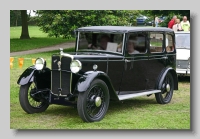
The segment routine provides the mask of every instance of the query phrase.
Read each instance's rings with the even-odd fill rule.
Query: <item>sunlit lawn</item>
[[[32,39],[27,39],[23,40],[19,39],[21,34],[21,27],[10,27],[10,52],[14,52],[19,51],[28,50],[40,48],[51,46],[62,43],[70,41],[75,41],[75,39],[74,38],[70,39],[57,38],[53,37],[48,37],[48,35],[40,30],[39,27],[35,26],[29,26],[29,35],[31,38]]]

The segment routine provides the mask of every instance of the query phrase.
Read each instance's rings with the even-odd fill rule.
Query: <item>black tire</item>
[[[110,97],[108,88],[104,81],[97,79],[95,79],[91,84],[89,88],[86,92],[80,93],[79,94],[77,102],[77,108],[79,116],[81,117],[83,121],[88,122],[94,122],[99,121],[103,119],[108,109],[109,105]],[[99,98],[101,101],[102,102],[98,104],[99,100],[98,102]]]
[[[166,104],[170,102],[172,98],[173,94],[174,86],[174,81],[172,75],[168,72],[166,76],[165,77],[165,78],[162,83],[161,89],[161,93],[155,93],[156,101],[160,104]],[[166,89],[167,87],[168,84],[170,86],[169,90]]]
[[[26,113],[30,114],[43,112],[47,109],[49,105],[45,100],[41,98],[39,101],[39,99],[37,100],[31,97],[31,90],[33,90],[33,88],[31,88],[31,85],[34,85],[34,83],[28,83],[28,84],[20,86],[19,97],[20,104],[22,108]],[[34,104],[33,103],[36,104],[37,105],[32,105]],[[30,102],[34,102],[32,103]]]

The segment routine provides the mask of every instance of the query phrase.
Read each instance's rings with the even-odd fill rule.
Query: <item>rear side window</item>
[[[150,52],[152,53],[163,52],[163,34],[154,32],[151,32],[150,35]]]
[[[146,43],[147,33],[145,32],[139,32],[135,33],[135,32],[133,33],[129,33],[129,36],[127,42],[126,53],[131,54],[129,55],[136,54],[142,54],[146,53]]]
[[[174,47],[173,38],[171,34],[166,34],[166,41],[165,39],[166,43],[166,51],[169,52],[173,52],[174,51]]]

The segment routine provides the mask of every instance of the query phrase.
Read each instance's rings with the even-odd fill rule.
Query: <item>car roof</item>
[[[124,33],[138,31],[158,31],[171,32],[175,32],[172,29],[164,27],[145,27],[129,26],[88,26],[86,27],[82,27],[77,29],[76,31],[87,31],[102,32],[115,33],[113,32]]]

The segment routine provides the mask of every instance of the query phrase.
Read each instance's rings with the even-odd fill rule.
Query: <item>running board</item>
[[[118,95],[119,100],[123,100],[133,98],[142,96],[152,94],[159,93],[162,91],[160,90],[154,90],[145,92],[130,94],[122,95]]]

